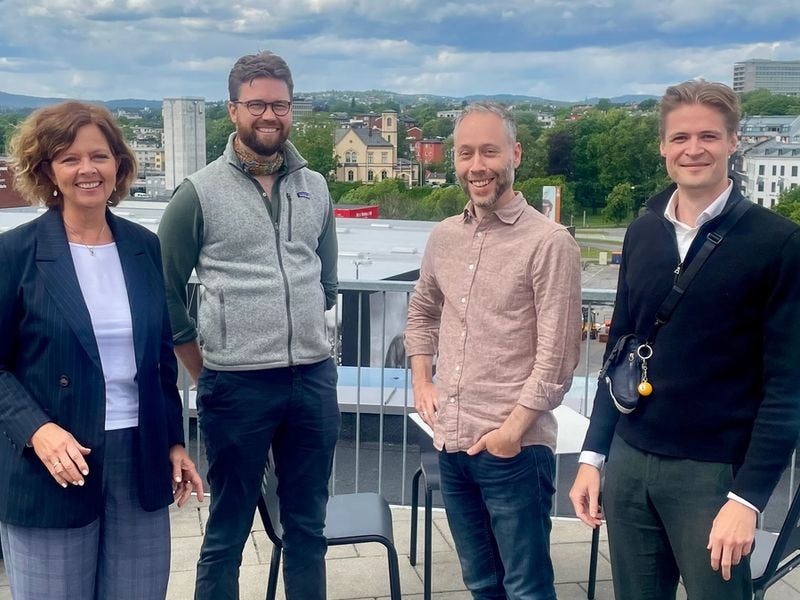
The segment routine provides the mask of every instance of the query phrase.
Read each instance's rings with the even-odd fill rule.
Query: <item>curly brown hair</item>
[[[122,131],[114,121],[110,112],[102,106],[76,101],[68,101],[36,110],[20,123],[10,141],[11,164],[14,169],[14,187],[31,204],[43,203],[49,207],[62,207],[63,199],[51,177],[50,161],[73,143],[80,128],[87,125],[96,125],[104,135],[118,164],[115,188],[108,200],[109,206],[115,206],[128,194],[130,186],[135,178],[137,166],[135,156],[125,142]]]

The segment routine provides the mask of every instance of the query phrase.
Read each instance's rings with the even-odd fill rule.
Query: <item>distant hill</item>
[[[574,102],[568,101],[547,99],[539,97],[513,94],[471,95],[465,97],[443,96],[428,94],[404,94],[383,90],[352,91],[340,90],[329,90],[316,92],[297,92],[299,97],[310,97],[315,100],[315,104],[354,99],[361,103],[395,102],[401,106],[410,106],[422,103],[440,103],[450,105],[458,105],[465,101],[488,100],[510,104],[530,103],[535,105],[556,106],[569,106],[575,104],[596,104],[601,98],[591,98]],[[0,91],[0,111],[33,109],[61,102],[66,98],[49,98],[12,94]],[[93,101],[106,106],[110,109],[161,110],[162,100],[130,99],[120,99],[107,101]],[[614,104],[626,104],[659,97],[650,95],[623,95],[607,99]]]
[[[611,98],[606,98],[613,104],[622,104],[639,103],[645,100],[652,99],[659,100],[659,96],[651,95],[637,95],[624,95]],[[593,105],[597,104],[601,98],[593,97],[583,101],[582,103]]]
[[[38,97],[32,96],[12,94],[0,91],[0,110],[15,110],[34,109],[58,103],[66,100],[69,98]],[[90,100],[93,102],[104,105],[110,109],[142,109],[161,110],[162,101],[135,99],[119,99],[121,100],[101,101]]]

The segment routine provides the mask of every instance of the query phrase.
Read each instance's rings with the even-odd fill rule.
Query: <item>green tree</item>
[[[615,185],[607,199],[606,206],[602,209],[602,214],[605,219],[619,225],[630,216],[633,197],[630,183],[625,182]]]
[[[522,148],[522,155],[520,164],[516,171],[516,177],[521,180],[539,176],[543,176],[546,174],[545,161],[545,147],[537,141],[538,126],[533,132],[527,124],[518,124],[517,131],[517,140],[520,144]]]
[[[226,113],[226,114],[215,119],[209,119],[207,112],[206,119],[206,157],[208,164],[221,155],[225,148],[229,136],[235,129],[234,125]]]
[[[434,220],[438,221],[461,212],[469,199],[459,185],[453,185],[446,187],[433,189],[426,197],[419,201],[416,213],[415,218],[422,220]]]
[[[800,113],[800,97],[797,97],[773,94],[767,90],[756,90],[742,94],[741,99],[742,113],[747,116],[758,115],[795,115]]]
[[[7,145],[18,123],[23,119],[25,115],[21,113],[4,113],[0,115],[0,154],[6,154],[8,151]]]
[[[334,124],[328,120],[326,116],[317,114],[305,118],[294,126],[291,133],[291,140],[301,154],[308,162],[309,168],[320,173],[327,178],[336,169],[337,159],[333,152]]]
[[[595,108],[600,111],[606,112],[612,109],[615,105],[607,98],[600,98],[596,104]]]
[[[445,138],[453,133],[454,122],[446,118],[434,118],[425,122],[421,127],[425,138]]]
[[[645,112],[655,110],[659,104],[657,99],[650,98],[640,102],[637,107],[641,111]]]
[[[784,191],[778,198],[778,203],[773,210],[799,224],[800,224],[800,187],[798,187],[793,189]]]

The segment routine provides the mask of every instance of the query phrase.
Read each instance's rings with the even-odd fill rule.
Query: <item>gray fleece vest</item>
[[[321,265],[316,249],[331,207],[327,185],[321,175],[305,167],[305,163],[290,143],[286,144],[285,158],[289,173],[279,181],[277,197],[271,202],[280,202],[280,222],[274,225],[256,181],[241,171],[230,142],[222,156],[188,178],[196,188],[204,220],[203,241],[195,270],[202,285],[198,317],[198,330],[203,343],[204,362],[209,368],[221,370],[243,370],[266,369],[318,362],[330,356],[331,347],[327,337],[324,317],[325,297],[320,279]]]

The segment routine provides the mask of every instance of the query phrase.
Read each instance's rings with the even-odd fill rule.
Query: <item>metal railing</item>
[[[391,341],[402,333],[407,306],[414,288],[414,281],[340,281],[340,300],[329,316],[333,324],[330,330],[331,351],[339,366],[338,393],[343,425],[335,457],[331,483],[331,494],[354,491],[376,491],[395,504],[409,504],[410,477],[418,466],[420,450],[430,446],[430,439],[415,426],[409,427],[409,414],[414,411],[410,372],[403,351],[390,357]],[[583,288],[582,293],[584,316],[584,337],[581,360],[565,403],[585,417],[590,415],[597,375],[605,346],[594,334],[605,319],[613,310],[615,290]],[[193,390],[188,375],[181,369],[180,385],[184,400],[184,429],[194,461],[205,471],[205,459],[201,433],[197,424]],[[791,463],[761,520],[769,528],[779,527],[792,496],[795,485],[796,455],[792,455]],[[577,464],[577,456],[562,456],[557,474],[554,513],[567,515],[572,513],[567,494]]]
[[[406,281],[375,281],[353,280],[339,282],[340,301],[329,315],[333,325],[330,332],[331,351],[339,366],[339,401],[343,420],[342,433],[336,453],[331,483],[331,493],[369,490],[384,494],[393,502],[407,505],[410,477],[418,465],[420,448],[430,444],[429,439],[413,425],[410,429],[408,416],[413,410],[410,375],[404,351],[398,351],[397,344],[405,322],[406,311],[415,283]],[[583,355],[571,392],[574,409],[588,416],[594,391],[592,383],[604,345],[594,340],[587,321]],[[201,433],[195,418],[194,390],[183,369],[179,384],[184,398],[184,428],[195,462],[204,469],[205,460]],[[599,306],[610,312],[614,297],[614,290],[583,289],[584,315],[592,315]]]

